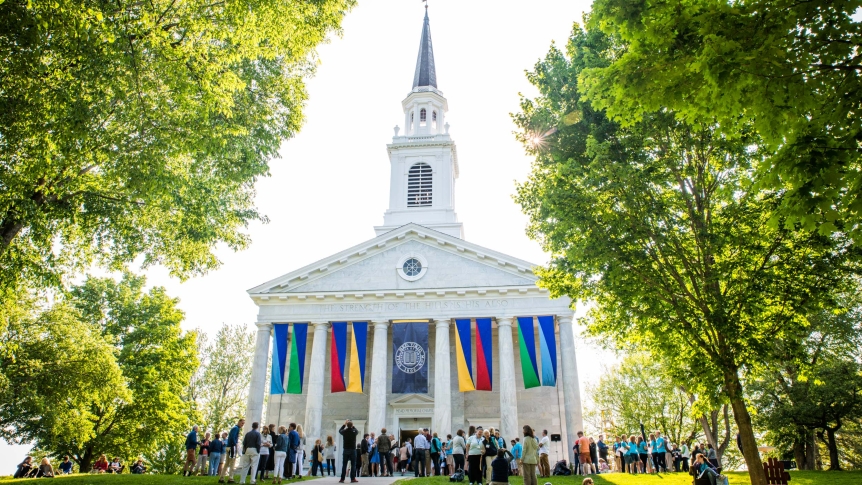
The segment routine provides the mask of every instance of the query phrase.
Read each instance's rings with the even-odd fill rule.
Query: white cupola
[[[396,126],[392,143],[387,145],[391,168],[389,209],[384,213],[384,225],[375,227],[376,234],[380,235],[409,223],[415,223],[463,239],[463,225],[458,221],[454,208],[454,188],[458,173],[457,149],[449,134],[449,125],[445,121],[445,115],[448,110],[447,100],[437,88],[437,82],[427,5],[412,89],[402,103],[404,114],[404,133],[399,136],[400,129]]]

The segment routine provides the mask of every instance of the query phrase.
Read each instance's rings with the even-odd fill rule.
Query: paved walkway
[[[399,480],[404,479],[413,478],[413,474],[408,474],[402,477],[398,472],[392,477],[358,477],[359,483],[358,485],[389,485]],[[313,485],[326,484],[337,484],[340,476],[332,477],[334,476],[326,476],[321,479],[317,479],[313,481]],[[349,475],[344,483],[349,485]]]

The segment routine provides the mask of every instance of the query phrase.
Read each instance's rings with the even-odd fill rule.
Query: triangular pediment
[[[434,399],[427,395],[421,394],[406,394],[389,402],[389,405],[395,407],[400,407],[419,406],[432,404],[434,403]]]
[[[409,224],[254,288],[248,291],[252,296],[272,294],[303,294],[405,291],[409,292],[464,288],[513,288],[534,287],[537,278],[532,272],[532,264],[415,224]],[[424,271],[419,278],[412,280],[399,270],[407,258],[417,258],[423,262]]]

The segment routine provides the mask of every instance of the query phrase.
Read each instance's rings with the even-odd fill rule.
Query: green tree
[[[697,437],[699,424],[692,416],[694,410],[688,394],[683,391],[673,377],[667,374],[662,363],[643,353],[635,353],[625,357],[622,361],[604,373],[596,385],[587,391],[593,403],[592,409],[588,409],[588,414],[599,414],[603,412],[610,415],[612,424],[611,431],[614,435],[640,435],[640,424],[643,424],[648,433],[655,430],[660,431],[672,442],[691,441]]]
[[[65,273],[95,261],[119,267],[142,256],[143,265],[162,264],[182,278],[218,266],[213,250],[220,242],[233,249],[246,247],[249,238],[242,231],[251,221],[265,221],[254,207],[254,182],[268,173],[268,160],[276,154],[281,143],[299,130],[306,96],[304,80],[314,72],[317,45],[340,28],[340,22],[355,0],[263,1],[156,0],[144,2],[122,2],[102,0],[0,1],[0,235],[0,287],[27,281],[38,288],[57,284]]]
[[[79,311],[67,302],[61,302],[46,310],[26,306],[33,301],[19,301],[17,308],[30,308],[30,313],[21,312],[12,317],[6,312],[7,324],[0,341],[2,356],[0,372],[5,382],[0,395],[0,432],[5,440],[15,443],[33,443],[37,448],[51,452],[56,456],[71,451],[69,443],[87,443],[95,439],[103,428],[102,423],[114,418],[117,403],[128,402],[132,397],[117,361],[115,348],[104,339],[98,326],[82,321]],[[70,455],[84,469],[82,455]]]
[[[203,429],[208,429],[214,432],[226,431],[234,424],[238,418],[244,416],[248,392],[248,377],[251,372],[251,365],[254,347],[254,333],[244,325],[224,325],[220,327],[213,340],[204,340],[203,349],[200,354],[201,365],[195,380],[197,406],[202,416]]]
[[[182,312],[176,308],[177,300],[167,296],[163,288],[154,288],[144,293],[145,278],[125,273],[121,281],[105,278],[89,278],[46,312],[34,312],[36,317],[9,330],[3,339],[13,358],[3,364],[3,373],[10,383],[5,389],[10,405],[0,406],[0,421],[6,439],[30,443],[54,456],[70,455],[83,471],[89,470],[93,460],[101,453],[130,457],[153,449],[189,426],[189,406],[182,398],[183,391],[198,364],[194,344],[195,335],[181,332]]]
[[[857,362],[858,350],[862,345],[862,309],[858,305],[820,312],[809,319],[810,325],[800,330],[798,338],[780,342],[774,350],[780,364],[763,369],[751,383],[759,424],[767,430],[767,436],[773,444],[781,448],[791,448],[799,467],[805,469],[815,469],[815,434],[820,434],[828,449],[830,470],[842,469],[838,440],[844,426],[862,418],[862,366]]]
[[[858,255],[845,236],[796,231],[794,225],[770,224],[782,200],[781,192],[760,190],[757,176],[763,156],[756,132],[749,130],[739,137],[726,137],[711,123],[683,123],[669,110],[644,113],[639,121],[626,127],[611,120],[578,93],[578,78],[585,69],[606,67],[628,46],[593,29],[585,31],[576,26],[565,53],[554,47],[527,77],[540,91],[538,99],[522,99],[522,111],[514,116],[526,149],[536,157],[529,179],[518,187],[517,200],[531,220],[527,232],[551,254],[549,266],[539,269],[540,283],[554,294],[596,302],[586,321],[589,333],[616,341],[621,348],[645,349],[667,365],[681,367],[697,364],[688,390],[698,396],[718,395],[729,403],[742,439],[745,460],[754,485],[766,484],[746,398],[744,376],[749,369],[765,364],[774,341],[794,336],[813,306],[828,304],[834,293],[847,285],[847,274],[857,270]]]
[[[862,43],[861,0],[740,0],[595,0],[589,25],[627,44],[612,63],[584,72],[581,88],[598,107],[606,108],[612,117],[628,125],[651,112],[667,108],[689,123],[716,123],[721,132],[729,136],[744,136],[752,124],[770,151],[759,167],[764,187],[785,191],[783,223],[791,227],[798,223],[808,230],[819,228],[823,235],[838,231],[850,232],[857,245],[862,235],[862,122],[862,58],[858,51]]]

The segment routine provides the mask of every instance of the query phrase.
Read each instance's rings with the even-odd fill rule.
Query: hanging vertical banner
[[[366,358],[368,322],[353,322],[350,352],[350,362],[347,388],[347,392],[363,393],[364,388],[364,382]]]
[[[270,375],[271,381],[270,394],[285,394],[284,379],[287,364],[286,360],[288,340],[289,324],[281,323],[275,323],[273,326],[273,335],[271,369]]]
[[[542,370],[542,386],[556,386],[557,366],[556,349],[554,316],[538,316],[540,331],[539,330],[541,354]]]
[[[331,353],[331,393],[345,392],[346,388],[344,380],[344,375],[347,344],[347,322],[332,322]]]
[[[458,370],[459,391],[463,392],[474,391],[476,390],[472,375],[472,353],[470,319],[456,319],[455,322],[456,329],[455,334],[457,372]]]
[[[476,390],[493,391],[492,366],[492,322],[490,318],[476,318],[476,348],[477,360],[476,383]]]
[[[305,359],[307,344],[307,323],[295,323],[292,325],[293,335],[290,341],[290,363],[288,371],[288,385],[286,391],[289,394],[301,394],[304,381],[304,373]]]
[[[424,394],[428,392],[428,322],[410,322],[393,324],[393,366],[392,393],[419,393]]]
[[[539,379],[534,332],[535,330],[534,317],[518,317],[519,350],[524,384],[525,389],[528,389],[541,386]]]

